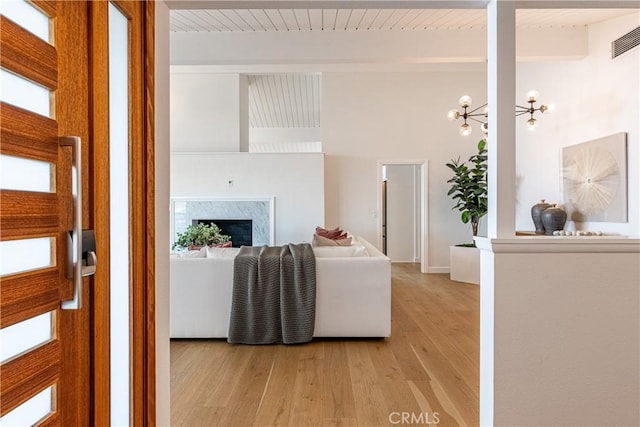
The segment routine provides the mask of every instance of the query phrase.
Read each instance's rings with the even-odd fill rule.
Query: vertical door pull
[[[62,301],[61,306],[62,309],[79,309],[82,305],[82,172],[81,139],[77,136],[65,136],[60,138],[59,143],[62,146],[71,146],[73,150],[72,173],[72,189],[74,217],[74,225],[73,230],[68,233],[68,268],[67,277],[74,280],[74,292],[73,299],[68,301]]]

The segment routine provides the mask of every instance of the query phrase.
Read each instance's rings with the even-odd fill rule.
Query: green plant
[[[451,196],[456,202],[452,209],[458,209],[461,213],[461,220],[464,224],[471,223],[473,236],[477,236],[479,220],[487,213],[487,159],[486,140],[482,139],[477,144],[478,153],[471,156],[468,161],[469,165],[465,162],[461,162],[459,157],[445,165],[454,172],[454,176],[446,182],[451,183],[451,187],[447,194]]]
[[[182,248],[187,248],[190,246],[210,246],[224,243],[230,241],[230,236],[221,234],[218,226],[215,223],[207,224],[200,223],[195,226],[189,225],[183,233],[178,233],[177,238],[171,249]]]

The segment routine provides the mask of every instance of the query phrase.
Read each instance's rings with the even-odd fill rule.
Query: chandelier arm
[[[528,110],[520,111],[516,111],[515,115],[516,117],[526,114],[530,114],[528,113],[534,114],[530,112],[530,110],[526,109]]]
[[[474,109],[467,113],[470,115],[473,114],[477,111],[487,106],[488,104],[486,103]],[[481,114],[485,114],[483,113],[478,113]]]
[[[485,123],[485,121],[479,120],[473,117],[469,117],[469,119],[474,121],[478,123]]]

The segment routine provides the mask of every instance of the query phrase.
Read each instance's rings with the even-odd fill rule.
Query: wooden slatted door
[[[87,4],[83,2],[58,2],[39,0],[2,0],[0,12],[1,117],[0,246],[1,252],[0,315],[2,358],[1,366],[0,425],[90,425],[89,337],[90,317],[89,279],[85,279],[85,292],[82,308],[73,311],[61,309],[61,301],[73,298],[73,283],[67,276],[69,230],[73,229],[72,150],[59,144],[61,136],[72,135],[80,137],[86,149],[88,138],[88,67]],[[87,191],[87,182],[78,182]]]

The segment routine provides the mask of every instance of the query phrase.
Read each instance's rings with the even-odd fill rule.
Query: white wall
[[[236,73],[192,73],[184,74],[172,71],[171,76],[170,104],[171,108],[171,151],[209,151],[232,152],[240,151],[241,145],[241,136],[248,141],[248,107],[245,102],[241,103],[241,76]],[[246,96],[246,81],[242,93]],[[247,126],[247,130],[239,131],[243,126]],[[241,106],[243,114],[241,119]]]
[[[395,262],[416,262],[420,255],[416,251],[419,235],[419,224],[416,220],[420,211],[419,198],[419,180],[416,175],[416,166],[410,165],[386,165],[387,189],[387,222],[386,226],[387,246],[387,255]]]
[[[323,73],[322,114],[323,147],[326,153],[325,166],[326,226],[340,226],[375,243],[378,235],[377,224],[378,209],[377,198],[377,160],[417,158],[428,159],[429,173],[428,204],[429,208],[428,263],[430,272],[447,272],[449,264],[449,245],[471,241],[471,227],[461,223],[459,213],[451,210],[453,202],[447,194],[450,171],[444,166],[447,161],[460,156],[465,160],[476,151],[476,143],[482,135],[476,127],[472,136],[465,138],[458,134],[459,123],[449,122],[446,117],[447,110],[457,106],[458,97],[467,93],[478,102],[486,100],[486,74],[484,66],[469,66],[470,72],[376,73]]]
[[[589,56],[583,60],[574,62],[519,63],[517,70],[517,92],[523,100],[527,90],[534,88],[540,92],[540,101],[555,103],[556,111],[552,114],[539,117],[538,127],[534,133],[524,129],[524,123],[517,123],[517,170],[518,184],[516,214],[516,228],[522,230],[533,230],[530,208],[542,198],[552,203],[561,201],[560,180],[560,163],[561,147],[572,145],[620,132],[628,132],[628,223],[611,223],[597,222],[577,224],[578,228],[632,236],[640,236],[640,120],[640,47],[635,49],[614,60],[610,59],[610,42],[636,27],[640,21],[640,13],[589,26]],[[577,225],[568,222],[567,227],[573,228]]]
[[[170,198],[169,163],[170,120],[169,91],[170,82],[169,71],[169,10],[164,1],[157,1],[155,7],[155,148],[155,316],[156,394],[155,398],[156,408],[156,426],[170,426],[170,353],[169,330],[169,211],[168,207]]]
[[[315,227],[324,225],[324,155],[315,153],[300,154],[206,153],[172,153],[171,158],[171,197],[207,198],[214,197],[275,197],[275,240],[277,245],[311,240]],[[229,180],[234,183],[229,187]]]

